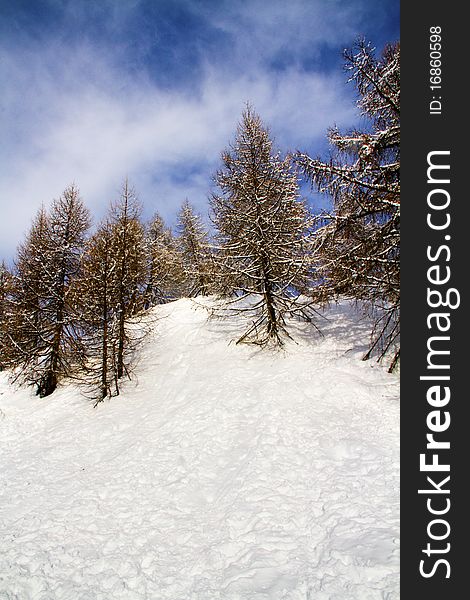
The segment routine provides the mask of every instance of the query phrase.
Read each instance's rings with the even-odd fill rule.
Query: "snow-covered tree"
[[[35,216],[30,229],[24,242],[19,245],[12,274],[10,295],[7,299],[5,309],[6,313],[5,320],[7,325],[5,329],[3,361],[5,365],[12,367],[22,366],[25,371],[30,361],[35,362],[40,351],[41,337],[40,333],[44,318],[43,309],[47,286],[48,276],[47,266],[44,257],[49,255],[50,237],[48,217],[43,206]]]
[[[81,380],[88,387],[88,392],[97,402],[117,394],[119,390],[117,382],[116,356],[117,324],[117,314],[114,309],[118,298],[116,281],[117,267],[113,241],[113,229],[106,221],[87,242],[82,260],[80,274],[73,287],[74,300],[78,308],[80,328],[86,355]]]
[[[190,296],[205,295],[210,292],[213,276],[212,272],[213,268],[212,259],[208,239],[208,233],[199,215],[197,215],[188,200],[185,200],[178,214],[178,244],[181,254],[185,278],[184,288],[186,295]]]
[[[74,308],[69,301],[70,284],[78,270],[86,232],[90,223],[89,212],[82,202],[76,185],[68,186],[59,199],[55,200],[48,214],[41,208],[25,242],[19,249],[13,276],[11,300],[11,332],[9,341],[13,354],[12,363],[20,380],[35,386],[40,396],[47,396],[53,392],[61,378],[71,374],[81,354],[80,338],[75,327],[76,317]]]
[[[3,261],[0,265],[0,371],[4,369],[8,364],[9,348],[7,334],[9,318],[8,319],[9,307],[9,295],[11,291],[11,274]]]
[[[126,353],[131,340],[126,326],[129,319],[143,308],[143,300],[146,277],[146,259],[144,239],[144,229],[140,219],[141,209],[133,190],[126,179],[123,185],[119,201],[112,206],[109,220],[112,228],[112,238],[114,258],[116,263],[114,275],[116,288],[116,298],[113,309],[116,313],[117,325],[117,332],[116,371],[118,380],[128,371],[126,367]]]
[[[332,194],[334,202],[334,213],[323,216],[316,236],[315,257],[322,283],[315,290],[315,299],[326,300],[342,295],[360,300],[373,313],[375,325],[372,334],[370,349],[364,358],[369,358],[372,352],[377,352],[381,358],[392,348],[394,353],[390,369],[394,368],[399,356],[400,304],[400,237],[399,232],[400,210],[400,49],[398,44],[387,46],[381,57],[377,58],[371,46],[361,41],[355,48],[345,53],[346,67],[349,73],[349,80],[355,83],[359,96],[358,105],[371,126],[365,131],[358,130],[343,134],[336,129],[329,130],[329,139],[335,151],[330,161],[315,160],[304,154],[298,154],[297,161],[313,184],[321,191]]]
[[[160,215],[155,214],[146,227],[145,238],[147,261],[147,276],[144,300],[144,307],[147,308],[179,297],[184,279],[184,274],[181,254],[178,249],[176,241],[171,231],[165,224]]]
[[[140,338],[134,325],[139,319],[139,313],[144,307],[145,288],[147,280],[144,229],[140,221],[140,206],[134,192],[125,179],[118,202],[112,205],[108,216],[87,243],[82,260],[80,275],[73,290],[80,317],[80,325],[86,357],[82,374],[82,380],[90,396],[98,402],[105,398],[120,394],[119,381],[124,375],[130,376],[136,346]]]
[[[285,318],[287,313],[299,312],[304,308],[299,300],[298,290],[306,275],[307,269],[306,247],[307,211],[303,202],[299,200],[298,178],[289,157],[281,158],[280,153],[273,150],[273,143],[259,116],[248,106],[238,126],[235,142],[222,154],[223,168],[215,175],[215,181],[222,193],[213,195],[211,202],[214,223],[217,229],[218,250],[216,254],[222,289],[235,297],[237,303],[245,296],[251,297],[251,301],[245,305],[244,309],[250,317],[251,325],[238,341],[250,341],[263,345],[270,341],[282,344],[282,332],[287,334]]]

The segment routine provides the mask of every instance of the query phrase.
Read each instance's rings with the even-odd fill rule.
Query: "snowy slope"
[[[331,308],[322,324],[323,338],[300,326],[286,352],[261,352],[253,347],[228,344],[238,331],[236,321],[207,321],[206,312],[187,299],[154,309],[160,320],[144,346],[135,379],[124,387],[122,395],[94,408],[73,386],[64,386],[50,398],[39,399],[26,390],[13,391],[0,373],[0,600],[283,600],[398,599],[399,472],[398,379],[373,362],[360,361],[368,330],[345,305]]]

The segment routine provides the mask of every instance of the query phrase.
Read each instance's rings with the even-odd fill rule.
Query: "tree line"
[[[373,318],[370,348],[364,357],[391,355],[390,371],[399,361],[399,220],[400,194],[399,171],[399,44],[388,45],[378,58],[368,43],[360,42],[345,54],[345,66],[358,92],[358,105],[367,120],[367,130],[342,133],[335,128],[328,131],[332,152],[328,161],[299,152],[285,155],[276,149],[268,129],[250,105],[244,110],[233,141],[221,156],[221,167],[214,176],[215,190],[208,202],[215,234],[210,235],[203,221],[187,200],[180,209],[175,233],[158,214],[144,224],[141,205],[128,181],[124,181],[119,198],[110,207],[107,215],[90,236],[91,217],[75,185],[68,186],[48,210],[41,207],[18,251],[12,268],[0,266],[0,368],[9,369],[16,381],[34,386],[40,397],[51,394],[63,378],[77,378],[96,401],[119,394],[121,380],[129,375],[143,329],[136,324],[150,307],[179,298],[214,294],[232,311],[245,313],[247,325],[237,342],[281,345],[288,334],[290,316],[312,320],[317,306],[343,297],[355,299],[369,310]],[[300,183],[303,176],[318,190],[332,195],[333,210],[314,216],[300,195]]]
[[[126,179],[117,201],[111,205],[107,216],[92,235],[88,235],[91,223],[90,215],[75,185],[68,186],[59,199],[53,202],[50,210],[39,209],[24,242],[19,246],[13,269],[9,271],[3,264],[0,272],[1,294],[0,336],[1,366],[12,370],[17,381],[34,386],[39,396],[47,396],[55,390],[59,381],[66,377],[76,378],[88,387],[92,396],[98,399],[119,394],[119,381],[129,374],[134,351],[139,341],[139,328],[134,326],[144,311],[159,303],[207,292],[198,283],[205,278],[203,262],[208,256],[208,239],[201,220],[188,202],[184,203],[178,217],[179,237],[175,237],[157,213],[147,224],[141,220],[142,207]]]

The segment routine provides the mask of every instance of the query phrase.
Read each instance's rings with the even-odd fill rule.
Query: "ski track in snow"
[[[319,322],[324,338],[299,325],[295,337],[299,343],[288,342],[286,352],[262,351],[228,342],[236,336],[237,319],[208,321],[206,312],[187,299],[154,309],[159,318],[152,335],[145,343],[134,380],[123,385],[122,395],[95,408],[71,385],[61,387],[51,398],[39,399],[28,390],[13,390],[0,373],[0,600],[395,600],[399,598],[399,455],[398,378],[373,361],[360,361],[367,337],[367,324],[359,322],[346,304],[328,309],[328,321]]]

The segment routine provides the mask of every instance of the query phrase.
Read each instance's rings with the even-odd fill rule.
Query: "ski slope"
[[[399,598],[399,439],[398,377],[373,361],[360,361],[367,339],[367,327],[346,304],[331,307],[320,322],[323,338],[304,324],[295,325],[294,338],[283,351],[265,351],[228,342],[242,332],[238,319],[208,321],[206,311],[190,300],[185,299],[153,309],[157,321],[142,348],[134,379],[124,385],[120,396],[95,408],[73,385],[64,385],[49,398],[39,399],[28,390],[14,390],[0,372],[0,600],[395,600]]]

